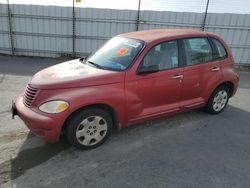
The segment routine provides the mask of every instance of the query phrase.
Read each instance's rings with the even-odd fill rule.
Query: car
[[[238,87],[239,77],[235,70],[233,55],[227,44],[218,36],[208,32],[186,29],[155,29],[121,34],[112,38],[95,53],[87,58],[76,59],[49,67],[35,74],[29,82],[24,92],[14,100],[12,107],[12,116],[18,115],[32,132],[50,142],[55,142],[60,140],[62,133],[74,147],[82,149],[92,149],[104,143],[110,135],[112,130],[128,127],[146,121],[180,112],[203,107],[209,114],[217,114],[223,111],[227,105],[229,98],[235,94]]]

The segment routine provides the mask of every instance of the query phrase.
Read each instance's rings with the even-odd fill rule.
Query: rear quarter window
[[[224,46],[223,45],[220,41],[214,38],[212,38],[212,40],[217,52],[214,54],[214,59],[225,59],[227,57],[227,53]]]

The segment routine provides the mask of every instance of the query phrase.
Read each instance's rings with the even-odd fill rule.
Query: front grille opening
[[[37,93],[38,89],[37,89],[33,87],[32,87],[28,84],[25,91],[23,100],[24,104],[28,107],[31,107],[33,101]]]

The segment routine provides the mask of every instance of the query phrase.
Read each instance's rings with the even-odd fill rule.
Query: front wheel
[[[229,91],[227,87],[225,86],[221,86],[217,88],[210,97],[206,107],[206,111],[211,114],[217,114],[223,111],[225,108],[228,102],[229,98]]]
[[[101,109],[97,108],[91,108],[89,109],[85,109],[78,112],[70,118],[70,119],[66,124],[66,135],[69,142],[74,146],[80,149],[91,149],[97,147],[105,142],[109,136],[110,133],[112,129],[112,120],[109,114],[105,111]]]

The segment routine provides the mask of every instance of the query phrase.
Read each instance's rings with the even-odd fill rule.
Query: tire
[[[211,96],[210,97],[206,107],[206,112],[210,114],[217,114],[223,111],[227,105],[229,98],[229,91],[227,87],[223,85],[215,89]]]
[[[106,111],[99,108],[88,108],[90,109],[85,109],[78,112],[71,117],[66,123],[66,135],[67,139],[71,144],[77,148],[85,150],[92,149],[97,147],[104,143],[108,138],[112,129],[113,124],[112,119],[109,113],[106,112]]]

